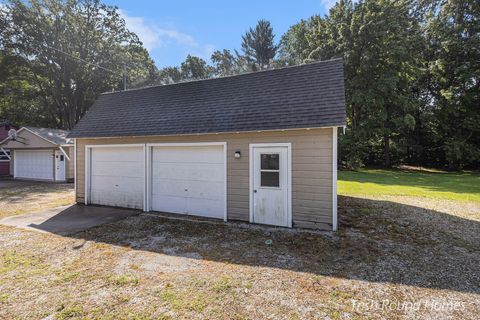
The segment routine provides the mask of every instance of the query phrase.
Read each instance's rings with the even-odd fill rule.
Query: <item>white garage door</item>
[[[90,182],[89,203],[103,205],[143,209],[144,179],[144,156],[143,147],[95,147],[91,149]]]
[[[225,212],[225,169],[223,145],[212,145],[208,146],[164,146],[152,148],[151,179],[151,210],[159,211],[193,215],[223,219]]]
[[[53,180],[54,177],[53,172],[53,161],[54,159],[53,154],[53,150],[37,150],[33,151],[29,150],[16,150],[14,156],[14,177],[17,178],[36,179],[41,180]]]

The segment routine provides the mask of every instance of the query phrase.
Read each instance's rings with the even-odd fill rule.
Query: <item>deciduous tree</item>
[[[38,109],[45,111],[37,116],[48,118],[48,124],[54,127],[71,129],[93,103],[100,92],[123,88],[122,79],[123,63],[128,67],[127,79],[130,86],[141,86],[153,80],[156,72],[153,62],[136,35],[128,30],[116,7],[105,5],[96,0],[67,1],[55,0],[32,0],[27,3],[17,0],[7,1],[0,14],[1,38],[0,46],[5,53],[13,55],[20,61],[25,71],[22,76],[36,92],[42,107]]]

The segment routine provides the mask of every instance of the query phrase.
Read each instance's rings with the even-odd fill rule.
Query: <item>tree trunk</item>
[[[390,135],[387,128],[387,130],[385,133],[383,138],[384,142],[384,159],[385,163],[384,164],[387,168],[391,167],[390,150]]]
[[[389,106],[385,105],[384,109],[386,116],[384,122],[384,132],[383,136],[384,150],[384,164],[386,168],[390,168],[391,166],[390,151],[390,113]]]

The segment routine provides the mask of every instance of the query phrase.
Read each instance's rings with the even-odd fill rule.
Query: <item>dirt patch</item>
[[[336,234],[299,233],[281,229],[237,226],[233,223],[212,224],[175,220],[149,215],[134,216],[114,223],[93,228],[70,237],[39,233],[0,226],[0,318],[35,318],[77,319],[90,318],[123,319],[360,319],[410,318],[441,319],[475,319],[480,311],[480,276],[478,272],[480,261],[480,228],[476,213],[469,208],[459,209],[460,204],[433,208],[417,199],[367,199],[340,197],[341,230]]]

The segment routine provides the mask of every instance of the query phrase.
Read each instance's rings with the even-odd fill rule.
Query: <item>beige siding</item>
[[[69,162],[67,159],[66,166],[66,179],[69,180],[73,180],[74,178],[74,148],[73,146],[71,147],[63,147],[64,150],[68,155],[70,159]]]
[[[85,145],[98,144],[158,143],[163,142],[227,142],[227,205],[228,219],[249,221],[249,143],[292,143],[292,213],[294,226],[327,229],[331,229],[332,215],[332,128],[327,129],[295,130],[254,133],[241,133],[177,136],[149,137],[108,138],[100,139],[77,139],[77,202],[84,203],[85,177]],[[233,158],[236,150],[241,151],[242,157],[238,159]]]
[[[3,147],[7,149],[33,149],[52,148],[56,146],[56,145],[50,142],[45,140],[34,134],[26,130],[23,130],[18,133],[18,139],[15,141],[10,141],[6,143]]]

